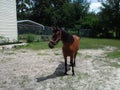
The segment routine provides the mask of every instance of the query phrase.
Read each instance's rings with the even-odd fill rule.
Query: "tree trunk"
[[[120,32],[116,30],[116,38],[119,39],[120,39]]]
[[[118,39],[120,39],[120,31],[118,34]]]

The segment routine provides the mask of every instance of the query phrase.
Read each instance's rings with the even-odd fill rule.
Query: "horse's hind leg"
[[[77,51],[74,55],[74,60],[73,65],[76,66],[76,59]]]
[[[64,57],[65,63],[65,75],[67,75],[67,57]]]
[[[70,58],[70,66],[72,66],[72,63],[73,61],[73,66],[76,66],[76,61],[75,61],[77,53],[76,51],[73,57],[74,57],[74,60],[72,61]]]
[[[70,65],[68,66],[72,66],[72,61],[70,59]]]

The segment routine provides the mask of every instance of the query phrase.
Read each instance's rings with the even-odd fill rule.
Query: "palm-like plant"
[[[26,16],[26,14],[30,14],[31,12],[31,10],[34,5],[34,4],[33,0],[16,0],[17,12],[17,13],[20,18],[20,19],[24,19],[24,16]]]

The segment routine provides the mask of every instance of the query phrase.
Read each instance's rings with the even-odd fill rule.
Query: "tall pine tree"
[[[120,0],[107,0],[104,2],[102,2],[102,5],[100,15],[100,20],[102,24],[103,28],[104,30],[105,28],[104,32],[113,32],[114,33],[115,31],[116,35],[116,38],[120,38]]]

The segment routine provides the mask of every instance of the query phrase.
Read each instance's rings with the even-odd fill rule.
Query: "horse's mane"
[[[74,41],[74,39],[72,35],[67,32],[63,30],[62,31],[62,41],[65,42],[72,44]]]

